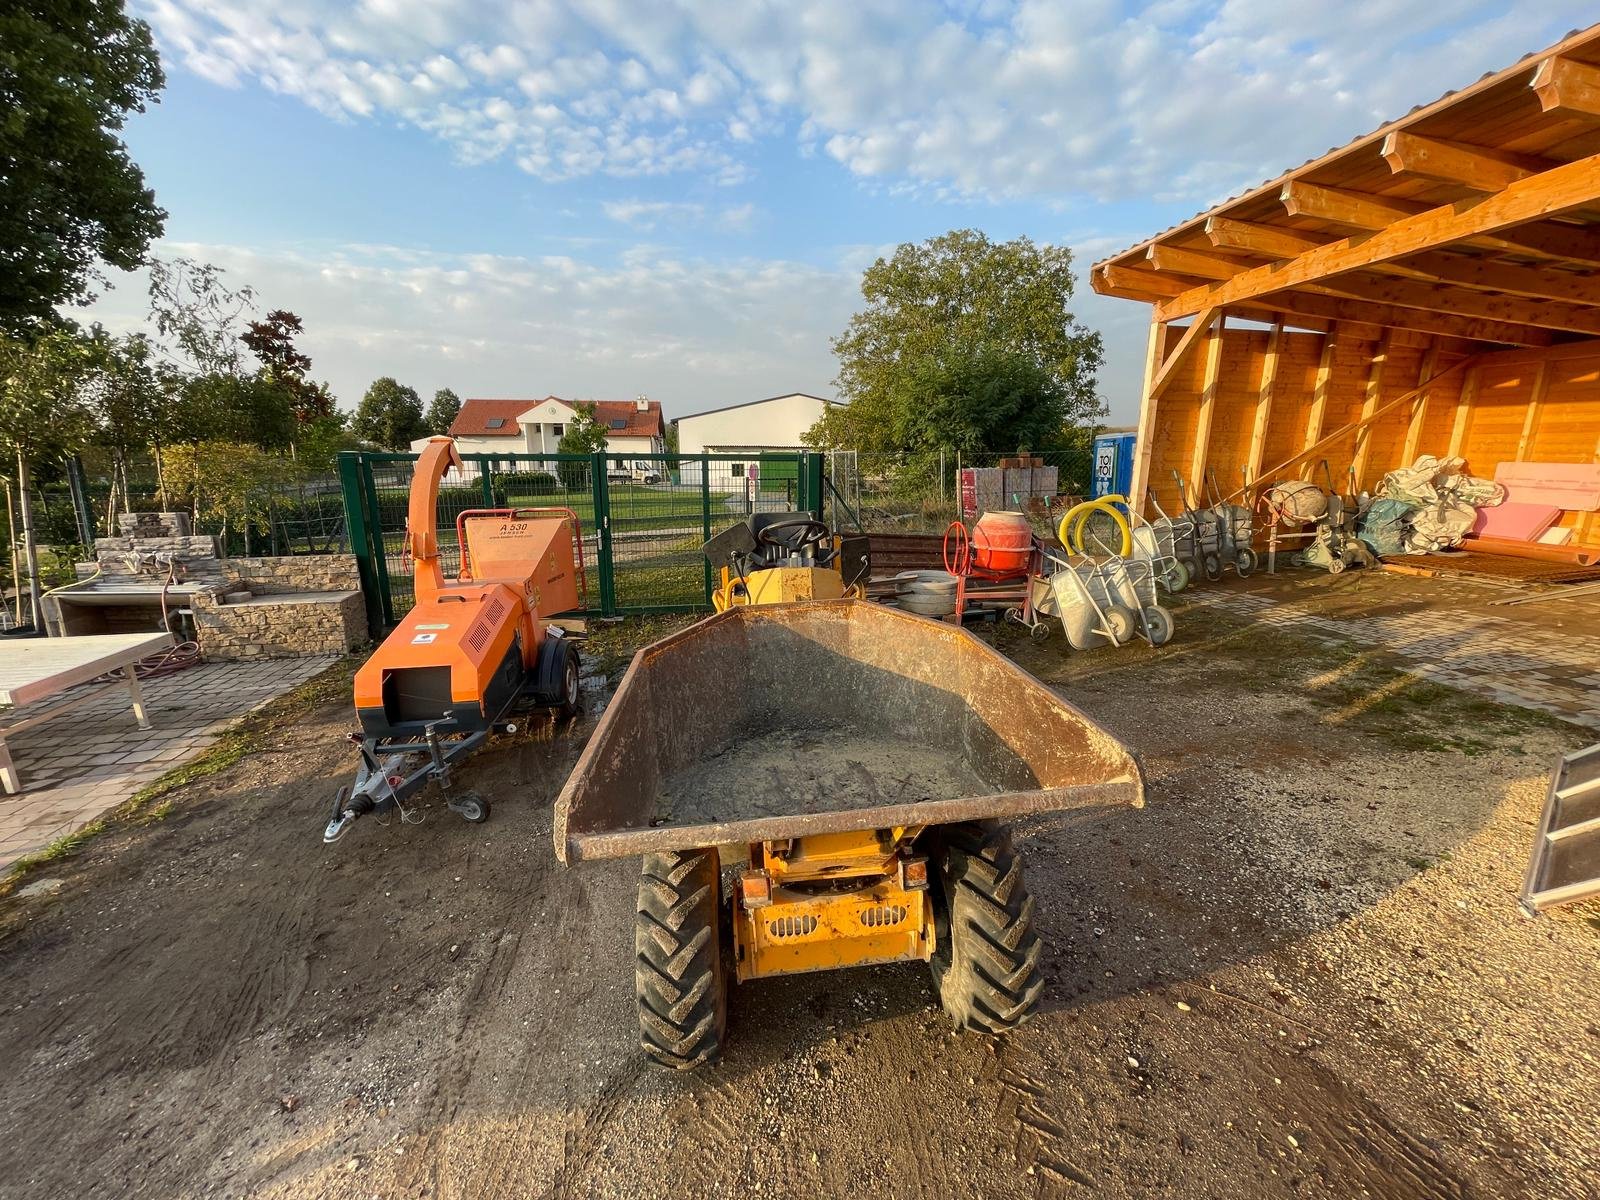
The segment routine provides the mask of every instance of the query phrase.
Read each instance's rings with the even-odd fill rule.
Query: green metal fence
[[[463,470],[447,475],[440,489],[437,524],[442,564],[448,576],[460,567],[455,524],[458,513],[467,508],[558,506],[572,509],[579,517],[589,600],[586,615],[606,616],[708,609],[711,579],[699,547],[713,535],[754,511],[806,510],[821,515],[824,503],[823,456],[806,451],[753,455],[604,455],[515,454],[463,455]],[[412,581],[402,554],[414,454],[345,452],[339,462],[347,531],[359,568],[373,629],[390,629],[413,603]]]

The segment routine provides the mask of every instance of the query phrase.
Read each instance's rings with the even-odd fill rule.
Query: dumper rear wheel
[[[1034,903],[1022,880],[1021,863],[1005,826],[989,821],[936,828],[930,849],[939,869],[935,902],[938,944],[929,964],[941,1004],[959,1029],[998,1034],[1027,1022],[1044,985],[1037,969],[1042,946],[1032,926]]]
[[[720,1055],[726,1027],[726,982],[719,909],[719,859],[715,850],[650,854],[645,856],[636,912],[636,996],[643,1050],[658,1063],[677,1069],[689,1069],[714,1060]]]

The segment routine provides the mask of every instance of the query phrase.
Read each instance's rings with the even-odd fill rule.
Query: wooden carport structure
[[[1342,491],[1353,469],[1357,488],[1373,488],[1385,473],[1424,454],[1459,454],[1482,476],[1504,461],[1587,463],[1600,461],[1600,26],[1592,27],[1095,265],[1091,279],[1096,292],[1149,302],[1152,319],[1132,495],[1154,489],[1164,506],[1177,501],[1174,471],[1195,487],[1212,471],[1225,491],[1318,472],[1325,458]],[[1567,513],[1577,542],[1600,542],[1597,513]]]

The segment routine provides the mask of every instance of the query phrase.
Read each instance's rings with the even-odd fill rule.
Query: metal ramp
[[[1545,909],[1600,895],[1600,743],[1563,756],[1557,761],[1520,897],[1522,909],[1531,916]]]

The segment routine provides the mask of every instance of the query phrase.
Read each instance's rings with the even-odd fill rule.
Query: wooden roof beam
[[[1178,280],[1161,275],[1153,271],[1110,264],[1099,267],[1091,277],[1091,284],[1097,293],[1154,302],[1181,294],[1190,285]]]
[[[1555,56],[1541,62],[1530,84],[1544,112],[1600,121],[1600,68],[1563,57]]]
[[[1481,235],[1488,235],[1600,201],[1600,156],[1596,154],[1514,182],[1502,191],[1475,201],[1443,205],[1398,221],[1369,235],[1343,239],[1305,252],[1292,259],[1247,270],[1227,280],[1191,290],[1162,304],[1158,312],[1160,319],[1169,321],[1214,305],[1226,305],[1310,283],[1330,275],[1375,266]]]
[[[1300,290],[1265,296],[1249,302],[1249,309],[1268,308],[1277,313],[1336,322],[1342,327],[1361,325],[1377,328],[1401,328],[1474,342],[1489,342],[1512,346],[1535,347],[1549,346],[1555,340],[1549,330],[1472,317],[1467,317],[1327,294],[1321,291]]]
[[[1540,173],[1556,164],[1542,160],[1525,161],[1522,157],[1499,154],[1481,148],[1396,130],[1386,137],[1380,151],[1393,173],[1413,176],[1453,184],[1483,192],[1499,192],[1514,183]]]
[[[1207,280],[1227,280],[1254,265],[1200,251],[1158,244],[1154,244],[1146,251],[1146,258],[1157,271],[1183,274]]]
[[[1425,203],[1377,196],[1291,180],[1282,190],[1279,197],[1288,214],[1369,231],[1381,230],[1398,221],[1430,210]],[[1535,255],[1600,266],[1600,235],[1589,229],[1547,223],[1526,225],[1464,240],[1466,244],[1485,249]]]
[[[1313,284],[1317,292],[1436,312],[1541,328],[1600,335],[1600,310],[1575,305],[1488,294],[1467,289],[1391,277],[1364,275],[1335,275]]]
[[[1206,222],[1205,231],[1212,245],[1219,249],[1240,251],[1276,259],[1290,258],[1332,240],[1327,237],[1315,238],[1290,230],[1213,215]]]
[[[1580,275],[1571,272],[1505,264],[1443,251],[1433,251],[1390,263],[1385,270],[1413,277],[1530,298],[1563,301],[1585,305],[1600,305],[1600,276]]]

